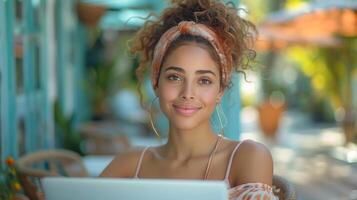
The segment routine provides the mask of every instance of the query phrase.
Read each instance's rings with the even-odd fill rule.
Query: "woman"
[[[163,112],[169,120],[168,142],[164,145],[156,147],[148,147],[142,150],[134,150],[118,155],[102,173],[101,177],[184,179],[225,180],[230,189],[230,199],[275,199],[271,188],[273,170],[271,154],[263,145],[252,141],[244,141],[238,142],[227,139],[220,135],[213,132],[210,123],[211,116],[220,101],[225,89],[230,86],[230,77],[233,70],[240,71],[248,67],[248,61],[254,58],[254,52],[249,48],[254,38],[250,32],[255,30],[254,26],[249,22],[239,17],[235,8],[216,1],[204,0],[190,0],[186,1],[174,1],[172,7],[166,9],[157,21],[147,22],[134,39],[132,51],[141,55],[141,62],[136,74],[141,81],[147,67],[147,63],[151,64],[152,85]]]

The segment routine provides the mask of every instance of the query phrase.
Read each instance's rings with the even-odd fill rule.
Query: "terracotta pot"
[[[78,3],[76,7],[77,13],[80,21],[87,26],[96,26],[99,21],[103,15],[106,11],[106,8],[102,6],[98,5],[91,4],[85,3]]]
[[[258,106],[259,116],[259,123],[261,130],[265,136],[273,138],[276,137],[277,132],[280,125],[281,116],[283,112],[285,109],[285,104],[282,103],[278,104],[273,104],[269,102],[265,102]]]
[[[106,115],[107,115],[108,111],[108,107],[107,103],[105,99],[104,99],[100,101],[95,104],[93,108],[93,120],[97,121],[104,120]]]

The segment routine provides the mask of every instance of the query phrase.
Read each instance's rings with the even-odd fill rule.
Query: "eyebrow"
[[[177,71],[183,73],[185,73],[185,70],[179,67],[173,66],[171,66],[165,69],[165,72],[171,70]],[[210,70],[198,70],[194,73],[199,74],[204,74],[209,73],[215,76],[217,75],[212,71]]]

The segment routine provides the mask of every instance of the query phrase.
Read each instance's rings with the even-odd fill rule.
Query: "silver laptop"
[[[226,183],[221,181],[180,180],[158,179],[118,179],[96,178],[75,178],[53,177],[47,177],[42,180],[42,184],[44,191],[46,200],[197,200],[201,199],[210,200],[228,200],[228,191]]]

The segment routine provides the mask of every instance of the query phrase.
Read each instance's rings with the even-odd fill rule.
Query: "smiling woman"
[[[160,107],[169,120],[170,124],[182,130],[191,130],[198,126],[205,126],[205,129],[210,128],[210,118],[216,105],[220,100],[223,93],[220,87],[219,67],[215,61],[211,57],[205,47],[194,42],[186,42],[174,50],[168,55],[163,63],[157,86],[155,90],[156,95],[160,97]],[[188,59],[193,56],[194,54],[194,59]]]
[[[229,189],[230,199],[276,199],[272,190],[272,179],[273,173],[272,158],[269,151],[263,145],[253,141],[232,141],[219,134],[214,133],[210,124],[210,119],[215,108],[220,102],[225,90],[230,84],[230,78],[233,71],[242,71],[249,67],[249,61],[254,58],[254,52],[250,47],[254,39],[254,34],[250,32],[255,30],[254,25],[238,16],[234,6],[224,4],[218,1],[202,0],[173,1],[172,7],[166,9],[157,21],[148,21],[145,25],[137,34],[133,41],[132,52],[140,55],[141,60],[136,74],[141,81],[148,66],[150,64],[152,86],[159,101],[161,109],[169,120],[168,142],[162,146],[154,147],[147,147],[142,150],[134,150],[118,155],[102,173],[103,177],[181,179],[220,180],[224,181]]]

